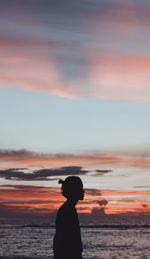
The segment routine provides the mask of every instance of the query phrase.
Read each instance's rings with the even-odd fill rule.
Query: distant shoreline
[[[150,225],[81,225],[80,228],[111,228],[116,229],[114,228],[119,229],[126,229],[141,228],[150,228]],[[55,228],[55,227],[53,224],[52,226],[46,225],[15,225],[11,224],[13,225],[0,225],[0,228],[23,228],[30,227],[37,228],[35,227],[40,228]]]

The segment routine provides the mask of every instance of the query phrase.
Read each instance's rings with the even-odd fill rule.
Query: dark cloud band
[[[81,175],[85,174],[90,171],[84,170],[82,170],[82,167],[78,166],[69,166],[67,167],[63,167],[56,169],[43,169],[35,171],[32,173],[25,173],[19,169],[12,169],[4,170],[0,170],[0,177],[3,178],[11,180],[53,180],[46,177],[58,176],[67,175]],[[57,179],[52,179],[55,180]]]

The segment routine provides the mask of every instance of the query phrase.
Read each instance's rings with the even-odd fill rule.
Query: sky
[[[0,7],[0,197],[1,217],[11,217],[26,215],[40,215],[51,213],[58,209],[63,200],[58,183],[58,179],[71,175],[79,175],[83,181],[85,190],[85,200],[78,205],[79,213],[86,213],[98,217],[108,214],[131,213],[144,216],[150,214],[150,122],[149,118],[150,110],[150,15],[150,2],[146,0],[75,0],[13,0],[0,0]]]

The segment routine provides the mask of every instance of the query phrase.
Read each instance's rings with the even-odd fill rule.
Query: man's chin
[[[84,196],[82,196],[81,195],[80,200],[84,200]]]

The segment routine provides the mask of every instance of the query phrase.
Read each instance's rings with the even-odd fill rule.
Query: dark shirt
[[[71,203],[67,201],[60,208],[57,214],[56,219],[56,233],[54,237],[53,249],[54,251],[54,258],[57,259],[82,259],[82,246],[80,230],[79,222],[77,212],[75,208]]]

